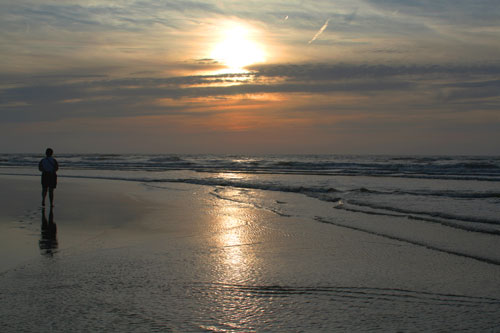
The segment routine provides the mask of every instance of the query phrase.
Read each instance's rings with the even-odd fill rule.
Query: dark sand
[[[56,193],[56,206],[52,213],[58,230],[55,239],[47,240],[41,229],[43,212],[40,206],[40,187],[38,177],[0,176],[4,198],[0,204],[1,253],[0,270],[2,331],[191,331],[449,331],[460,330],[492,332],[500,329],[500,266],[494,265],[311,220],[278,215],[246,203],[224,200],[214,195],[212,187],[164,183],[162,188],[130,182],[62,178]],[[303,196],[261,192],[260,195],[292,204],[308,204]]]

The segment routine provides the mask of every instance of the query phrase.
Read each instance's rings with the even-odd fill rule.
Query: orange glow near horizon
[[[360,119],[366,115],[362,113],[351,113],[350,108],[357,101],[353,96],[340,94],[333,96],[328,96],[317,104],[320,108],[342,102],[346,109],[340,109],[334,114],[327,115],[320,112],[308,110],[308,106],[318,98],[314,95],[302,94],[260,93],[262,94],[246,94],[227,96],[223,98],[213,97],[202,97],[175,99],[168,98],[158,99],[153,103],[158,106],[175,106],[189,111],[187,115],[178,114],[165,116],[162,120],[157,119],[158,123],[165,122],[176,124],[176,128],[188,131],[202,131],[247,132],[256,131],[260,133],[272,129],[275,133],[290,128],[309,130],[319,125],[329,124]],[[194,119],[192,114],[205,114],[204,118]],[[291,112],[291,108],[296,111]]]

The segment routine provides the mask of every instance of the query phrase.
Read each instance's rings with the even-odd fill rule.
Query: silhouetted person
[[[54,250],[58,248],[57,233],[57,227],[54,221],[53,209],[51,207],[49,214],[49,219],[47,220],[46,216],[45,207],[42,211],[41,240],[40,238],[39,244],[40,250],[44,251],[44,254],[52,255]]]
[[[58,162],[52,156],[54,151],[50,148],[47,148],[46,153],[46,157],[42,159],[39,163],[39,169],[42,173],[41,179],[42,187],[42,206],[45,206],[45,200],[48,191],[49,194],[49,198],[52,208],[53,204],[54,194],[54,190],[57,186],[57,177],[56,173],[59,168]]]

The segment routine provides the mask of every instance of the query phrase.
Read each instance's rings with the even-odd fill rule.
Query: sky
[[[317,0],[313,1],[277,0],[214,1],[190,0],[0,0],[0,152],[42,152],[49,146],[59,153],[143,153],[316,154],[453,154],[500,155],[500,0]]]

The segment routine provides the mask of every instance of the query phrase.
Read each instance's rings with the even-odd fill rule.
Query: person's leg
[[[53,207],[54,193],[54,188],[49,188],[49,198],[51,206],[52,207]]]
[[[42,190],[42,206],[45,206],[45,201],[47,193],[48,188],[47,187],[43,187]]]

